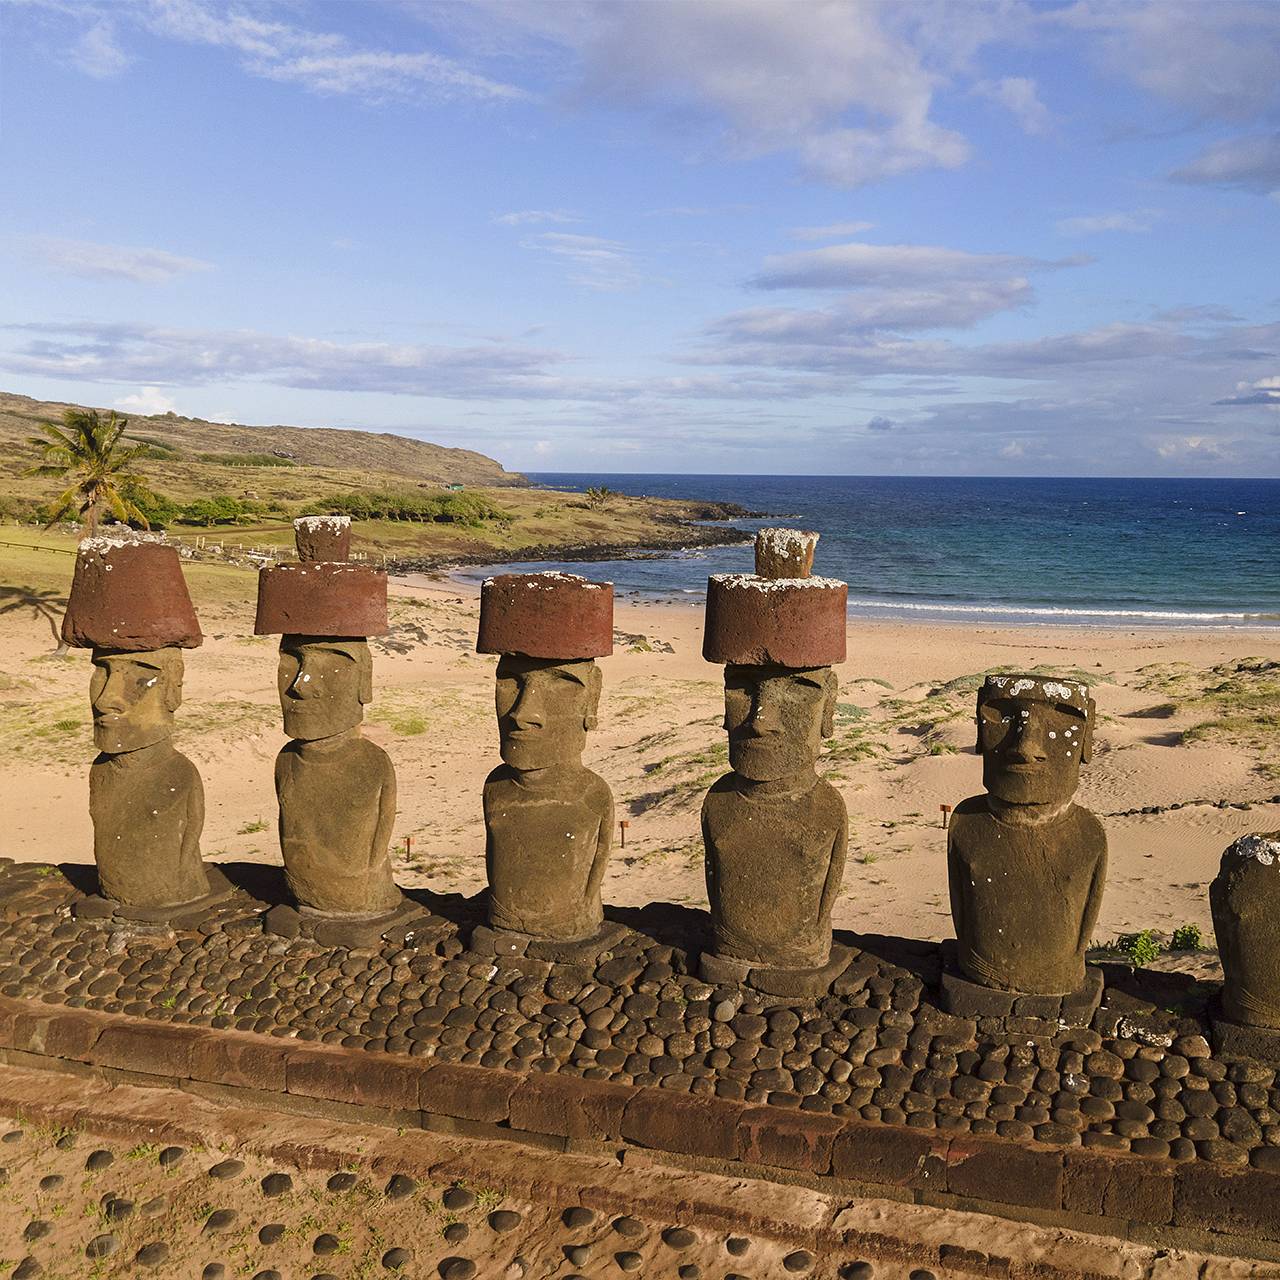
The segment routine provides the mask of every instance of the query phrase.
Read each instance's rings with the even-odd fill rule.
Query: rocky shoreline
[[[564,543],[534,544],[511,548],[479,548],[471,552],[454,552],[416,556],[387,558],[386,569],[392,575],[440,571],[473,564],[498,564],[539,561],[590,562],[621,559],[657,558],[687,549],[746,544],[754,535],[727,523],[732,520],[763,518],[766,513],[756,512],[732,504],[707,503],[693,505],[689,514],[664,521],[642,542],[627,543],[578,541]],[[711,525],[699,521],[724,522]],[[671,530],[662,532],[663,525]]]

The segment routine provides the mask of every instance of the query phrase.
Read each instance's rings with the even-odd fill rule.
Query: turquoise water
[[[849,582],[850,612],[856,616],[1115,626],[1264,627],[1280,626],[1280,479],[1176,480],[630,475],[532,474],[531,480],[546,487],[579,489],[598,484],[629,494],[724,500],[771,514],[769,519],[736,521],[746,540],[761,523],[814,529],[822,533],[814,572]],[[742,545],[653,558],[558,566],[614,582],[618,591],[701,598],[708,573],[751,570],[751,549]],[[467,570],[468,577],[487,576],[490,570]]]

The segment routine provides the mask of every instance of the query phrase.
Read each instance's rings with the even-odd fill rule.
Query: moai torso
[[[600,892],[609,850],[613,821],[613,799],[605,780],[582,766],[544,770],[545,779],[501,765],[488,776],[482,797],[487,834],[486,860],[490,894],[489,920],[492,927],[568,942],[596,935],[604,923]]]
[[[986,795],[962,801],[951,816],[948,840],[950,893],[960,967],[968,977],[982,985],[1031,994],[1070,994],[1080,989],[1085,979],[1085,957],[1100,906],[1106,868],[1106,837],[1100,822],[1091,812],[1072,803],[1056,820],[1041,824],[1011,824],[992,813]]]
[[[1035,675],[993,675],[986,678],[977,698],[978,745],[987,795],[969,798],[956,807],[948,828],[948,875],[959,966],[965,976],[979,985],[1031,995],[1073,995],[1086,985],[1085,954],[1100,910],[1106,872],[1106,835],[1097,817],[1073,801],[1081,765],[1091,757],[1094,704],[1087,688],[1079,682]]]
[[[847,817],[843,799],[830,783],[817,778],[806,794],[782,793],[771,795],[744,785],[736,773],[721,778],[709,791],[702,810],[708,898],[711,905],[714,953],[720,957],[757,963],[762,967],[784,969],[816,968],[828,962],[831,945],[831,912],[842,881],[847,845]]]
[[[102,895],[129,907],[150,909],[183,904],[208,895],[210,887],[201,858],[200,837],[204,820],[204,798],[200,775],[192,763],[166,740],[136,751],[98,755],[90,770],[90,812],[94,827],[94,850]]]
[[[299,905],[324,913],[376,916],[392,909],[402,900],[393,880],[389,849],[395,817],[395,775],[385,751],[352,732],[317,741],[292,741],[276,757],[275,780],[280,809],[279,834],[287,881]]]
[[[1210,903],[1225,978],[1221,999],[1222,1014],[1227,1020],[1249,1026],[1280,1029],[1280,949],[1277,945],[1277,923],[1280,919],[1280,831],[1264,835],[1248,835],[1235,842],[1223,855],[1221,868],[1210,889]]]

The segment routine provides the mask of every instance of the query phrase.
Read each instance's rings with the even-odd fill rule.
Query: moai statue
[[[988,676],[977,694],[977,742],[987,794],[963,800],[951,815],[948,839],[948,872],[956,946],[944,946],[943,999],[950,1011],[967,1016],[1006,1016],[1012,1013],[1082,1025],[1090,1020],[1102,995],[1100,971],[1086,968],[1085,957],[1102,902],[1108,845],[1102,825],[1090,811],[1073,802],[1081,765],[1090,759],[1095,709],[1087,686],[1074,681],[1026,675]]]
[[[846,658],[846,583],[809,576],[818,534],[767,528],[756,536],[756,574],[720,574],[709,578],[703,654],[707,660],[725,664],[725,716],[731,771],[712,786],[702,808],[706,878],[713,934],[700,962],[703,978],[715,982],[745,982],[766,993],[783,997],[802,997],[824,993],[851,958],[846,948],[832,948],[831,913],[842,883],[847,845],[847,814],[841,794],[815,771],[823,740],[832,734],[838,683],[832,665]]]
[[[260,571],[255,634],[280,634],[278,682],[285,731],[292,740],[278,754],[275,770],[280,842],[288,886],[307,926],[321,941],[357,944],[372,942],[406,905],[393,879],[389,850],[396,810],[396,781],[391,761],[383,750],[360,735],[365,706],[372,701],[372,660],[366,637],[387,631],[386,572],[348,561],[350,528],[347,517],[327,516],[294,521],[299,562],[266,567]],[[267,927],[294,934],[301,926],[287,907],[270,913]]]
[[[488,929],[477,929],[473,945],[502,954],[525,954],[548,959],[603,950],[626,930],[604,924],[600,889],[611,847],[614,807],[609,785],[581,763],[588,732],[595,728],[602,678],[595,659],[613,652],[613,587],[568,574],[501,575],[483,583],[477,652],[500,655],[496,673],[496,708],[502,763],[489,774],[483,792],[488,883]]]
[[[78,904],[77,914],[167,922],[210,901],[212,890],[199,847],[205,812],[202,783],[195,765],[173,747],[174,714],[181,702],[184,665],[182,650],[202,644],[202,634],[184,580],[176,548],[154,538],[98,536],[80,542],[62,637],[69,646],[92,648],[93,673],[90,692],[97,757],[90,770],[90,808],[101,899]],[[226,881],[215,875],[218,891],[226,891]]]
[[[1210,899],[1217,942],[1224,973],[1224,985],[1212,1020],[1215,1042],[1221,1052],[1257,1058],[1280,1066],[1280,951],[1276,944],[1277,921],[1280,917],[1280,832],[1242,836],[1224,851],[1218,875],[1210,886]]]

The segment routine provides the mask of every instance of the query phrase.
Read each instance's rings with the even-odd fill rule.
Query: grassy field
[[[342,500],[373,493],[404,495],[407,505],[439,503],[435,518],[356,520],[353,544],[371,556],[432,561],[521,558],[521,552],[562,549],[667,547],[710,540],[706,531],[687,522],[725,517],[736,512],[716,504],[611,496],[603,504],[590,502],[585,495],[536,489],[485,456],[391,435],[352,431],[285,427],[237,427],[166,415],[130,419],[129,439],[148,443],[151,452],[135,467],[151,490],[178,505],[224,497],[250,509],[233,520],[201,526],[181,519],[169,523],[170,536],[221,543],[230,548],[285,548],[293,544],[291,518],[309,511],[341,509]],[[35,504],[50,500],[61,488],[59,481],[26,475],[38,453],[27,441],[41,421],[59,422],[63,406],[0,393],[0,511],[29,520]]]

